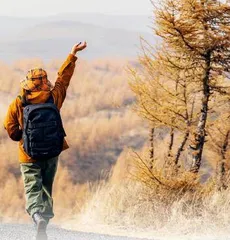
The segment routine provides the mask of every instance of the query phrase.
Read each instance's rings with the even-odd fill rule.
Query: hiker
[[[52,188],[58,162],[58,156],[60,152],[68,148],[68,146],[64,138],[65,134],[59,112],[66,97],[66,92],[75,68],[75,63],[77,59],[76,53],[81,51],[87,47],[86,42],[74,45],[71,52],[59,70],[57,79],[53,87],[51,83],[48,79],[47,73],[44,69],[40,68],[31,69],[28,73],[25,79],[20,82],[21,88],[21,93],[10,105],[4,122],[4,126],[7,131],[10,138],[15,141],[19,141],[19,155],[20,167],[23,179],[25,192],[26,204],[26,210],[33,220],[37,228],[36,239],[47,239],[46,230],[47,225],[50,219],[54,217],[53,209]]]

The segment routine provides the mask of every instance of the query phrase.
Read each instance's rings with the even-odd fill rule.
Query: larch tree
[[[230,97],[229,99],[230,94],[226,94],[222,95],[224,94],[214,97],[212,102],[211,100],[209,109],[211,116],[211,120],[208,121],[207,126],[207,146],[209,150],[216,165],[216,185],[218,190],[226,189],[227,186],[226,183],[229,177],[230,171],[229,173],[230,161],[230,110],[229,112],[230,106]],[[222,81],[222,86],[225,86],[225,91],[229,91],[230,82],[223,83]]]
[[[177,165],[185,146],[189,142],[189,148],[188,155],[191,160],[191,164],[190,171],[197,174],[201,166],[204,147],[207,137],[207,123],[213,121],[213,116],[210,112],[210,104],[215,96],[229,94],[226,86],[220,83],[219,79],[229,80],[230,66],[230,5],[227,1],[211,0],[162,0],[155,8],[153,32],[161,38],[160,46],[156,49],[144,41],[143,46],[143,55],[140,59],[140,63],[143,68],[142,73],[138,74],[135,70],[132,70],[132,75],[131,88],[137,96],[137,104],[136,109],[139,114],[146,119],[151,122],[151,126],[158,127],[167,127],[170,131],[170,138],[168,150],[168,156]],[[183,136],[178,148],[173,155],[172,152],[174,144],[175,132]]]
[[[166,158],[169,165],[178,166],[181,155],[189,138],[191,125],[195,118],[195,99],[194,95],[195,87],[192,74],[188,75],[188,69],[184,70],[185,62],[179,59],[176,59],[174,54],[166,53],[163,49],[156,55],[150,57],[151,53],[150,49],[145,48],[145,54],[140,60],[143,67],[142,74],[138,74],[136,71],[132,70],[132,80],[130,83],[131,88],[137,97],[137,102],[135,110],[139,113],[139,115],[146,119],[150,122],[150,137],[151,143],[150,154],[152,157],[154,134],[153,129],[163,128],[168,130],[169,140],[168,142]],[[177,140],[177,146],[175,150],[175,135]],[[180,139],[180,143],[178,143],[178,139]],[[189,78],[192,81],[188,81]]]
[[[230,138],[230,115],[228,114],[223,114],[222,116],[215,121],[209,126],[207,128],[208,136],[211,140],[207,142],[209,143],[211,152],[217,157],[216,162],[216,177],[217,189],[220,190],[227,188],[226,181],[229,174],[229,164]]]

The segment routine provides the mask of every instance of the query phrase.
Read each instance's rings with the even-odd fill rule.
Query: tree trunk
[[[184,136],[183,140],[178,149],[175,160],[175,165],[177,166],[182,152],[184,151],[184,148],[188,139],[189,135],[189,131],[186,131],[185,135]]]
[[[154,168],[153,167],[154,161],[154,136],[155,128],[151,127],[153,128],[150,128],[150,136],[149,141],[150,139],[150,147],[149,151],[150,155],[150,169]]]
[[[229,142],[230,132],[230,131],[228,131],[225,137],[225,138],[221,151],[221,159],[218,163],[217,168],[217,186],[219,191],[220,191],[227,188],[226,184],[225,184],[226,166],[226,154]]]
[[[195,139],[194,144],[190,147],[192,151],[192,165],[190,171],[194,173],[198,173],[201,165],[203,150],[204,145],[206,136],[206,123],[208,114],[208,110],[210,94],[210,85],[209,87],[210,75],[211,55],[211,51],[208,51],[206,55],[206,70],[205,75],[203,81],[203,91],[202,104],[200,117],[195,135]]]
[[[174,142],[174,128],[171,128],[170,133],[170,140],[168,148],[168,158],[171,158],[172,156],[172,149]]]

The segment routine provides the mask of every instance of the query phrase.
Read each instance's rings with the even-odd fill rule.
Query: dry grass
[[[200,184],[195,177],[187,173],[172,177],[155,168],[151,172],[146,166],[145,160],[141,161],[126,152],[118,161],[108,182],[100,184],[96,189],[92,197],[83,208],[81,214],[64,226],[77,229],[78,223],[93,229],[99,229],[103,226],[111,226],[110,230],[104,228],[104,232],[113,230],[123,234],[125,233],[116,229],[125,230],[126,234],[149,238],[164,237],[164,239],[194,239],[197,237],[205,237],[212,236],[213,238],[224,239],[230,234],[229,226],[230,218],[228,213],[230,210],[230,191],[216,192],[214,181],[210,180],[204,184]],[[129,169],[124,178],[124,171],[119,177],[120,167],[124,165],[125,160],[131,163],[126,165]],[[127,173],[132,172],[132,177]],[[145,174],[147,170],[150,174]]]

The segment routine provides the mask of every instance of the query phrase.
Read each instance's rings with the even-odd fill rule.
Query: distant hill
[[[93,24],[99,26],[109,28],[118,28],[128,30],[146,32],[151,32],[150,26],[151,24],[151,19],[149,16],[141,15],[110,15],[94,13],[63,13],[55,15],[46,17],[30,17],[24,18],[20,17],[16,17],[0,16],[0,30],[1,28],[0,37],[2,38],[7,34],[11,35],[19,32],[26,28],[43,23],[59,21],[75,21],[83,23]]]
[[[146,32],[150,33],[151,31],[151,17],[146,15],[110,15],[94,13],[63,13],[52,17],[51,19],[54,20],[58,20],[63,19],[65,20],[76,21],[84,23],[94,24],[102,27],[111,28],[118,28],[127,30],[131,31],[142,32]]]
[[[153,38],[147,26],[151,23],[147,16],[112,16],[100,14],[65,14],[41,18],[22,18],[0,17],[0,26],[3,30],[0,34],[0,60],[10,61],[21,58],[34,57],[38,57],[47,60],[54,58],[61,58],[65,56],[74,42],[84,40],[88,42],[89,46],[88,51],[83,55],[88,59],[104,57],[133,57],[137,55],[140,46],[139,39],[142,36],[149,41],[153,42],[157,39]]]

